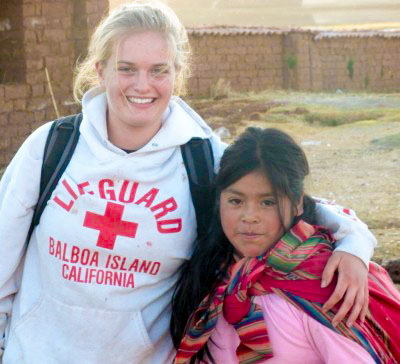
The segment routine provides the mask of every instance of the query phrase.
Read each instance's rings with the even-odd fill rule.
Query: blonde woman
[[[44,124],[26,140],[5,172],[0,187],[0,359],[4,364],[91,363],[166,363],[173,359],[173,346],[168,331],[170,312],[169,306],[180,266],[190,257],[192,244],[196,237],[195,215],[180,147],[194,137],[211,139],[216,166],[225,147],[201,118],[183,101],[174,95],[183,89],[189,53],[186,31],[171,9],[159,3],[142,3],[132,2],[113,11],[98,27],[91,39],[86,60],[78,67],[74,89],[75,97],[82,100],[83,117],[78,144],[31,237],[27,250],[25,242],[38,196],[44,145],[51,123]],[[346,218],[328,207],[320,206],[320,218],[334,227],[351,232],[344,239],[341,252],[336,252],[325,270],[328,282],[337,267],[341,272],[337,290],[332,297],[332,304],[346,295],[338,320],[351,308],[354,318],[363,313],[367,263],[372,253],[374,239],[363,224]]]

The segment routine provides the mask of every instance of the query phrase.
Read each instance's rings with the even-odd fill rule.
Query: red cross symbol
[[[108,202],[106,208],[105,214],[101,215],[87,211],[84,221],[83,226],[100,231],[99,237],[96,245],[108,249],[113,249],[117,235],[134,238],[137,230],[138,224],[122,220],[123,211],[125,206],[111,202]]]

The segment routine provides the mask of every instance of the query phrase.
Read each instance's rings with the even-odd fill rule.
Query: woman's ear
[[[304,212],[304,192],[301,196],[299,201],[297,205],[296,206],[296,215],[294,216],[301,216]]]

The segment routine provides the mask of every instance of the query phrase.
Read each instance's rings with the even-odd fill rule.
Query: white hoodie
[[[191,201],[187,175],[179,148],[193,137],[210,138],[217,166],[224,146],[200,117],[180,99],[173,99],[166,111],[161,129],[144,147],[133,153],[128,154],[110,143],[107,138],[106,119],[106,96],[94,88],[86,94],[83,101],[83,118],[80,138],[73,156],[33,233],[25,256],[25,241],[38,195],[43,150],[50,123],[43,125],[26,140],[5,172],[0,187],[0,340],[5,332],[1,347],[5,348],[3,358],[3,364],[44,364],[60,363],[71,364],[168,363],[173,359],[173,347],[169,335],[170,301],[179,266],[189,257],[196,230],[194,209]],[[343,249],[361,257],[365,262],[369,259],[374,242],[363,224],[340,216],[334,210],[319,205],[321,219],[340,231],[351,230],[352,235],[346,237]],[[370,244],[363,245],[354,240],[360,233]]]

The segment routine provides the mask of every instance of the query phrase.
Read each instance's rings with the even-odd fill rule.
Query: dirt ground
[[[224,139],[229,142],[248,126],[277,127],[291,134],[303,147],[310,162],[311,172],[305,187],[309,194],[334,200],[339,204],[353,209],[362,220],[367,224],[377,238],[379,244],[375,252],[374,260],[378,262],[394,259],[400,259],[400,94],[349,94],[340,92],[335,94],[322,94],[275,91],[256,94],[236,95],[214,99],[201,99],[187,100],[218,133],[225,128],[231,135]]]
[[[309,160],[311,171],[306,188],[311,195],[328,198],[354,210],[361,219],[366,222],[377,238],[379,245],[375,253],[374,260],[379,261],[400,258],[400,95],[306,94],[298,93],[270,92],[263,95],[247,96],[217,100],[190,100],[194,107],[218,132],[223,127],[227,128],[232,135],[225,140],[230,141],[247,126],[252,125],[280,128],[294,137],[303,147]]]

